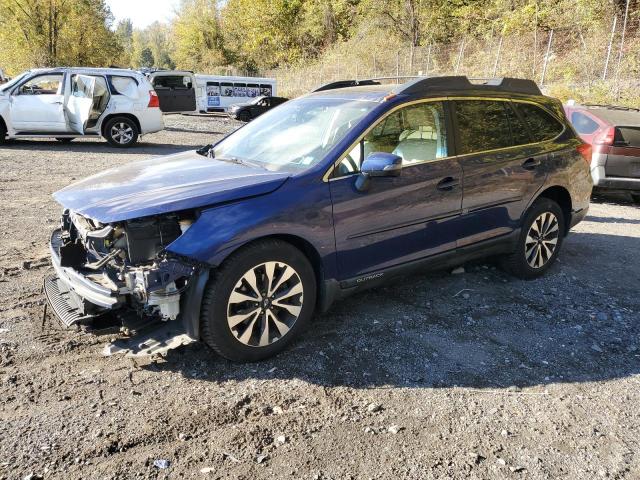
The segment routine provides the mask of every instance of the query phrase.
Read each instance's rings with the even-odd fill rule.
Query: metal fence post
[[[627,0],[626,3],[623,25],[621,36],[619,52],[616,70],[615,82],[616,84],[616,100],[620,99],[619,98],[620,88],[620,76],[621,64],[623,53],[625,38],[628,15],[630,0]]]
[[[608,47],[606,57],[602,78],[602,80],[606,80],[608,69],[612,47],[613,42],[615,34],[616,27],[617,21],[617,15],[614,14],[613,24],[610,37],[610,41]]]
[[[497,51],[492,74],[492,77],[496,77],[500,58],[501,54],[504,36],[502,35],[501,35]]]
[[[549,35],[549,38],[546,52],[543,67],[541,79],[540,83],[541,87],[544,83],[550,53],[553,37],[554,31],[552,28]]]

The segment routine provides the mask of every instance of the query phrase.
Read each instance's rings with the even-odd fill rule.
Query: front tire
[[[0,121],[0,144],[6,143],[5,142],[6,140],[7,130],[1,118]]]
[[[206,344],[223,357],[235,362],[252,362],[270,357],[284,350],[305,328],[312,316],[316,301],[316,281],[313,268],[303,253],[288,243],[277,240],[267,240],[248,245],[229,257],[217,271],[206,287],[201,312],[201,335]]]
[[[251,115],[250,113],[246,111],[242,111],[238,116],[238,119],[243,122],[247,123],[251,121]]]
[[[120,148],[125,148],[133,146],[137,142],[139,135],[139,131],[135,121],[127,117],[114,117],[107,122],[104,128],[104,136],[110,145]]]
[[[539,198],[533,204],[525,215],[520,234],[514,251],[502,260],[502,266],[511,274],[522,279],[532,279],[542,276],[553,264],[556,260],[563,242],[566,222],[563,211],[555,201],[547,198]]]

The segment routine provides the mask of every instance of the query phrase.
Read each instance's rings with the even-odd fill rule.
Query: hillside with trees
[[[317,84],[339,78],[456,73],[478,76],[511,75],[536,79],[561,96],[588,97],[603,101],[636,102],[640,49],[638,40],[640,19],[639,0],[390,0],[228,0],[182,0],[171,24],[155,23],[144,29],[135,29],[127,19],[115,25],[105,0],[0,0],[0,65],[11,74],[29,66],[64,65],[181,68],[205,73],[227,73],[277,76],[286,94],[300,94]]]

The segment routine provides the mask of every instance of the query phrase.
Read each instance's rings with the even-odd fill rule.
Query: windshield
[[[320,98],[309,97],[288,102],[266,113],[235,132],[215,146],[214,153],[216,158],[256,163],[272,171],[282,170],[293,171],[303,170],[320,162],[324,157],[358,122],[365,115],[378,105],[378,103],[360,100]]]
[[[264,99],[266,97],[262,96],[260,96],[255,98],[249,102],[248,103],[252,105],[254,105],[258,103]]]
[[[29,73],[29,71],[26,71],[13,78],[13,79],[5,84],[1,85],[0,86],[0,91],[6,91],[10,89]]]

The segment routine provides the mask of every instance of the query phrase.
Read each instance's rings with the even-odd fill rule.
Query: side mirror
[[[368,191],[370,184],[371,177],[396,177],[401,175],[402,167],[402,157],[390,153],[380,152],[372,152],[364,161],[361,167],[361,172],[356,181],[356,188],[360,191]]]

